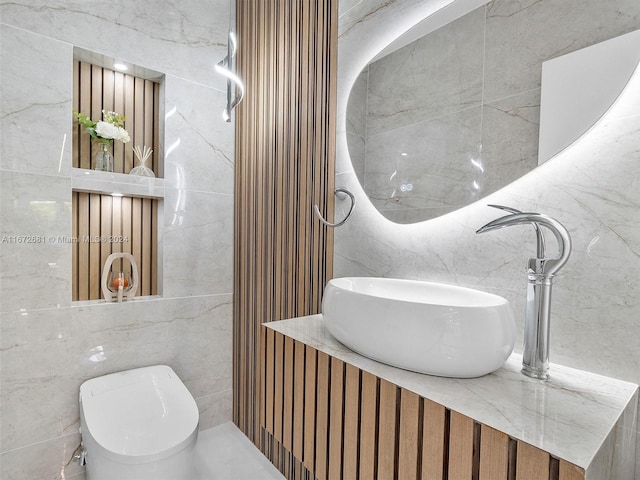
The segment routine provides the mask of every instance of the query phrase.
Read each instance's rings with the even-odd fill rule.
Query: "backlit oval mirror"
[[[538,2],[525,14],[518,10],[521,2],[490,1],[455,2],[439,12],[429,31],[416,38],[420,25],[407,32],[409,39],[399,39],[378,55],[364,69],[352,87],[347,108],[347,139],[350,157],[356,174],[368,197],[381,214],[396,223],[412,223],[434,218],[474,202],[512,182],[539,165],[538,144],[541,93],[540,80],[543,62],[595,43],[593,31],[581,38],[580,29],[604,29],[598,38],[605,40],[638,28],[638,20],[621,14],[615,6],[588,1],[598,18],[586,19],[578,12],[565,12],[578,17],[586,24],[566,35],[561,29],[564,22],[572,23],[574,19],[550,20],[547,14],[560,15],[558,11],[544,12],[545,5],[558,2]],[[520,69],[513,68],[508,62],[525,65]],[[446,14],[452,19],[443,25]]]

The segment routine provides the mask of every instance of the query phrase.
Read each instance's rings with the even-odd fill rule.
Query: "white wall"
[[[1,186],[0,235],[71,235],[71,110],[73,45],[165,73],[165,111],[176,110],[165,122],[165,148],[181,141],[165,160],[165,185],[163,250],[163,296],[119,305],[94,304],[82,306],[71,302],[71,245],[46,243],[30,244],[0,243],[0,359],[1,373],[0,476],[3,480],[81,478],[85,475],[70,459],[79,442],[78,388],[85,379],[115,371],[154,364],[167,364],[173,367],[195,397],[200,410],[202,429],[231,420],[233,196],[233,126],[220,120],[225,98],[224,83],[214,72],[213,65],[225,55],[229,13],[229,0],[206,2],[90,2],[66,0],[47,2],[28,0],[0,4],[0,55]],[[68,137],[62,153],[62,169],[58,168],[65,133]],[[37,205],[48,205],[46,212]]]
[[[572,257],[555,281],[552,310],[551,361],[629,381],[640,383],[640,122],[639,100],[624,114],[601,125],[580,143],[503,189],[473,205],[431,221],[410,225],[395,225],[384,218],[370,205],[353,172],[347,148],[345,112],[350,88],[367,62],[398,34],[424,17],[434,3],[415,0],[378,1],[351,2],[353,8],[345,9],[340,18],[337,163],[336,185],[346,186],[356,193],[358,204],[350,221],[336,231],[334,266],[335,276],[362,275],[425,279],[474,287],[499,294],[511,300],[518,318],[521,338],[526,282],[526,260],[536,251],[533,230],[522,226],[476,236],[475,230],[500,213],[485,206],[491,202],[552,215],[568,227],[574,241]],[[498,0],[488,3],[484,40],[484,102],[495,103],[494,114],[509,120],[496,140],[511,141],[510,129],[517,129],[522,122],[535,122],[535,116],[519,114],[539,107],[541,62],[640,28],[640,4],[635,0],[600,1],[596,0]],[[339,220],[346,205],[338,201],[336,216]],[[520,147],[536,149],[537,144]]]

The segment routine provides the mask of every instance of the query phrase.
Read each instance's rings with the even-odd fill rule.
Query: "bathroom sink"
[[[515,321],[509,302],[500,296],[472,289],[437,283],[398,279],[358,277],[332,279],[325,288],[322,309],[327,329],[336,339],[353,351],[381,362],[416,372],[448,377],[469,378],[485,375],[501,367],[512,352],[515,341]]]

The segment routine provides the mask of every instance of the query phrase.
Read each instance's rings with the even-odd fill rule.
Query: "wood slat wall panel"
[[[141,284],[136,295],[157,295],[157,267],[152,268],[157,262],[157,225],[152,216],[157,213],[157,200],[128,197],[114,197],[107,195],[79,192],[72,192],[72,233],[74,240],[72,247],[72,301],[103,299],[100,282],[103,268],[107,258],[111,253],[124,252],[133,253],[138,264]],[[115,261],[114,268],[120,271],[126,271],[131,268],[128,262]]]
[[[113,142],[111,150],[114,160],[114,173],[128,173],[134,166],[133,146],[146,145],[153,149],[152,161],[147,164],[155,173],[158,178],[163,175],[158,163],[159,155],[159,119],[160,83],[139,78],[76,60],[74,64],[73,87],[73,110],[81,112],[95,121],[103,119],[102,110],[113,111],[126,116],[125,129],[129,132],[131,139],[130,143]],[[74,117],[72,160],[73,167],[91,169],[97,146],[91,142],[90,136]]]
[[[328,51],[336,55],[337,35],[337,0],[319,0],[315,2],[300,2],[296,0],[238,0],[235,5],[238,37],[237,70],[245,85],[245,99],[236,110],[234,266],[234,328],[233,407],[234,421],[245,434],[264,451],[267,436],[261,434],[258,395],[260,390],[262,353],[259,348],[260,325],[265,322],[317,313],[320,309],[322,291],[332,272],[333,231],[320,224],[313,214],[314,202],[332,219],[335,145],[335,91],[337,58],[329,58]],[[316,412],[316,394],[307,380],[302,392],[294,381],[293,390],[292,443],[286,441],[289,432],[286,418],[290,405],[284,405],[283,443],[304,457],[304,466],[315,467],[315,422],[310,412]],[[306,355],[296,350],[293,371],[296,379],[303,373],[316,379],[316,353],[307,349]],[[304,371],[297,368],[300,356],[304,359]],[[304,442],[294,432],[305,431]],[[325,400],[318,397],[319,408]],[[285,457],[274,451],[280,460]]]

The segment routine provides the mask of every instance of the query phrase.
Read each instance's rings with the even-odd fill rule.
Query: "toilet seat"
[[[169,366],[153,366],[111,374],[85,381],[80,388],[80,402],[82,433],[90,443],[95,443],[109,457],[121,463],[143,463],[152,462],[165,458],[178,452],[194,441],[197,432],[199,416],[197,406],[192,396],[174,371]]]

